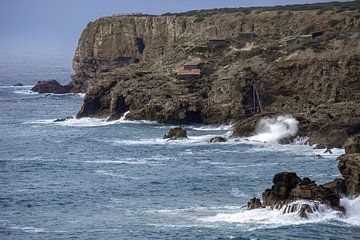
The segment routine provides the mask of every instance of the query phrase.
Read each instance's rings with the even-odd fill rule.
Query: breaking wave
[[[334,210],[325,205],[315,201],[300,200],[295,202],[290,206],[285,206],[280,209],[271,209],[270,207],[251,210],[242,210],[241,212],[233,213],[222,213],[209,217],[201,218],[200,221],[209,222],[217,222],[232,223],[252,225],[256,228],[267,226],[272,227],[278,227],[286,225],[294,225],[312,223],[327,221],[338,221],[353,225],[360,226],[360,197],[355,199],[349,199],[345,198],[341,200],[341,205],[345,207],[346,211],[345,215],[340,212]],[[301,218],[298,213],[298,211],[288,213],[287,210],[290,209],[292,205],[300,205],[303,204],[308,204],[312,209],[316,209],[318,210],[307,214],[308,218]]]
[[[269,118],[265,118],[261,119],[257,126],[255,131],[255,135],[248,138],[250,141],[267,142],[277,142],[284,138],[295,136],[298,130],[298,122],[295,118],[290,115],[285,115]]]
[[[28,122],[26,123],[35,124],[53,124],[62,126],[73,127],[96,127],[107,126],[111,125],[127,123],[132,124],[155,124],[155,122],[144,120],[134,121],[130,120],[126,120],[122,117],[121,119],[113,121],[108,121],[108,118],[90,118],[86,117],[84,118],[79,118],[81,119],[74,118],[70,118],[63,121],[56,121],[56,119],[52,119],[38,120]]]

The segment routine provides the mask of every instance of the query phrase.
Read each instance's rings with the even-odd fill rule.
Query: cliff
[[[120,16],[104,17],[88,24],[81,36],[73,62],[75,73],[71,83],[74,90],[87,93],[78,117],[93,116],[116,119],[129,110],[128,119],[147,119],[167,123],[223,123],[236,122],[235,135],[250,132],[259,116],[290,113],[297,117],[300,122],[300,135],[309,135],[312,142],[323,143],[331,147],[342,146],[348,136],[360,132],[360,111],[359,107],[360,93],[360,13],[357,8],[333,9],[328,10],[291,10],[257,9],[224,11],[218,10],[161,16]],[[176,70],[188,62],[201,62],[201,78],[196,80],[176,80]],[[253,104],[252,95],[252,88],[255,83],[263,108],[263,114],[249,118],[245,113],[244,108]],[[227,36],[227,45],[219,48],[208,47],[208,39],[212,36]],[[320,36],[310,35],[317,32],[321,32]]]

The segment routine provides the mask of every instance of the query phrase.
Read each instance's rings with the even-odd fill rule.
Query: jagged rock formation
[[[181,124],[194,123],[221,123],[238,122],[234,134],[239,135],[250,132],[257,116],[249,120],[243,108],[253,104],[252,95],[252,86],[256,84],[265,115],[292,113],[300,122],[300,135],[309,135],[311,142],[324,144],[329,147],[342,146],[348,136],[360,132],[359,90],[360,86],[360,12],[354,8],[349,8],[345,11],[334,10],[320,11],[316,10],[286,11],[267,9],[234,10],[229,12],[218,10],[188,14],[177,14],[162,16],[119,16],[105,17],[88,24],[81,36],[73,62],[75,73],[70,84],[78,91],[87,92],[83,106],[77,117],[93,116],[108,117],[116,119],[129,109],[128,119],[147,119],[160,122]],[[192,81],[176,81],[176,69],[194,60],[203,62],[201,79]],[[207,46],[208,38],[217,35],[227,36],[228,42],[224,48],[212,49]],[[295,37],[299,40],[295,45],[283,39],[290,36]],[[318,31],[325,31],[324,35],[314,38],[308,34]],[[253,32],[256,34],[243,34],[247,32]]]
[[[251,199],[248,203],[248,209],[252,209],[269,206],[270,207],[279,209],[285,206],[284,213],[293,212],[298,212],[301,217],[307,217],[307,213],[311,213],[317,210],[316,205],[313,207],[309,206],[307,202],[301,203],[297,203],[296,200],[309,200],[324,204],[333,209],[339,211],[344,212],[344,208],[340,204],[340,197],[344,196],[351,197],[351,198],[360,196],[360,152],[357,147],[360,143],[360,136],[356,136],[347,140],[347,149],[346,154],[339,157],[338,160],[339,162],[338,167],[343,179],[336,179],[333,181],[322,185],[318,185],[313,181],[306,177],[302,179],[297,176],[296,173],[288,172],[284,172],[276,174],[273,179],[273,185],[270,189],[266,189],[262,195],[262,202],[256,198]]]
[[[36,85],[31,89],[33,92],[44,93],[50,93],[61,94],[68,93],[72,92],[72,85],[71,83],[67,85],[64,86],[59,83],[58,81],[54,80],[44,80],[42,81],[38,81]]]
[[[184,129],[180,127],[175,127],[177,128],[171,128],[167,134],[165,134],[164,139],[179,140],[188,138],[187,137],[187,131]]]

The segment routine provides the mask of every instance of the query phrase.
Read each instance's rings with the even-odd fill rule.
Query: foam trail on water
[[[269,142],[277,142],[281,139],[289,137],[295,136],[298,130],[298,122],[295,118],[290,115],[283,115],[270,118],[265,118],[261,119],[257,126],[255,131],[255,135],[248,138],[250,141]]]

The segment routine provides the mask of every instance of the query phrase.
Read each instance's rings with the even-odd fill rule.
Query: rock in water
[[[186,130],[180,127],[178,127],[170,129],[168,133],[164,136],[164,139],[179,140],[187,138],[187,134]]]
[[[38,81],[36,85],[31,89],[33,92],[44,93],[52,93],[59,94],[70,93],[72,89],[72,85],[71,84],[65,85],[61,85],[58,81],[54,80],[45,80],[41,81]]]
[[[254,209],[261,208],[262,206],[260,199],[256,198],[252,198],[248,203],[247,205],[248,209]]]
[[[69,116],[64,118],[59,118],[53,121],[56,122],[63,122],[67,120],[71,119],[73,118]]]
[[[223,142],[227,142],[227,139],[223,137],[219,136],[215,137],[214,137],[209,140],[209,143],[216,143]]]
[[[21,86],[25,86],[21,83],[17,83],[12,86],[18,87]]]
[[[340,206],[340,199],[339,195],[330,188],[329,188],[324,185],[317,185],[315,182],[308,178],[301,179],[295,173],[289,172],[283,172],[275,175],[273,179],[273,185],[271,189],[266,189],[262,195],[263,201],[263,205],[272,207],[276,208],[280,208],[284,206],[292,203],[298,200],[307,200],[316,201],[320,203],[324,204],[335,210],[340,211],[344,211],[343,207]],[[305,216],[304,213],[309,212],[305,205],[301,203],[301,206],[286,208],[286,211],[289,212],[297,211],[302,208],[303,210],[300,215]]]

